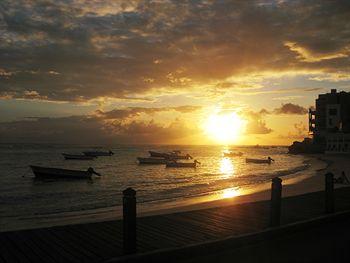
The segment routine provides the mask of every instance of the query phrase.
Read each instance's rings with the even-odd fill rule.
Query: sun
[[[234,143],[240,136],[244,130],[246,121],[239,116],[235,111],[230,113],[218,113],[210,115],[207,120],[204,127],[205,131],[209,137],[215,140],[216,142],[224,144]]]

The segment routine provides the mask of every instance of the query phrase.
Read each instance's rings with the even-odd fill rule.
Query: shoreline
[[[350,164],[348,158],[345,156],[339,155],[327,156],[319,154],[315,155],[305,155],[310,157],[310,162],[322,162],[324,167],[318,167],[316,166],[305,174],[305,171],[297,172],[302,175],[288,179],[288,176],[281,176],[283,188],[282,189],[282,198],[316,192],[324,190],[324,175],[328,172],[332,172],[337,178],[344,170],[350,180]],[[261,189],[256,189],[249,193],[237,196],[193,204],[181,207],[175,208],[164,209],[156,211],[146,212],[142,213],[141,216],[150,216],[162,214],[166,214],[210,208],[242,204],[261,201],[270,200],[271,196],[270,186],[270,182],[261,186]],[[345,187],[349,185],[342,185],[336,184],[335,188]]]
[[[270,199],[270,187],[271,183],[268,182],[257,186],[242,188],[237,191],[234,189],[230,192],[228,197],[223,196],[224,192],[221,195],[217,193],[207,196],[196,197],[189,200],[177,201],[164,204],[153,204],[150,206],[139,203],[137,208],[139,217],[144,217],[165,214],[169,214],[209,208],[220,207],[262,201]],[[336,177],[344,170],[348,176],[350,173],[350,166],[347,157],[341,156],[308,155],[309,168],[289,175],[281,176],[283,186],[282,197],[285,197],[320,191],[324,190],[324,174],[329,171],[334,173]],[[99,222],[122,219],[122,206],[117,206],[88,211],[84,214],[77,212],[69,212],[63,215],[55,214],[36,217],[36,216],[24,218],[23,221],[16,222],[15,226],[5,226],[6,231],[12,230],[31,229],[56,226],[61,225],[74,225],[84,223]],[[342,187],[337,184],[336,187]]]

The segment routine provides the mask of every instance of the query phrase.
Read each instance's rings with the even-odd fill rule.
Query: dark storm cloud
[[[0,3],[0,72],[7,72],[0,75],[0,97],[26,98],[26,93],[36,94],[36,99],[83,101],[99,97],[126,98],[136,93],[143,93],[157,88],[178,89],[185,89],[193,85],[205,83],[211,80],[221,80],[236,74],[259,71],[317,70],[325,72],[349,73],[350,5],[348,1],[212,1],[92,1],[74,0],[48,1],[20,0],[16,1],[4,0]]]

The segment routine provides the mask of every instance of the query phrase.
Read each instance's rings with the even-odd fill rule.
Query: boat
[[[168,160],[164,158],[152,157],[137,157],[137,159],[140,165],[141,164],[166,164]]]
[[[241,152],[224,152],[223,155],[225,157],[238,157],[243,155],[243,153]]]
[[[161,158],[172,159],[190,159],[194,158],[192,156],[188,154],[184,155],[180,155],[181,152],[179,151],[175,151],[167,153],[156,152],[154,151],[149,151],[150,156],[153,157]]]
[[[102,156],[110,156],[114,154],[111,150],[107,151],[84,151],[83,154],[87,156],[91,156],[95,157]]]
[[[268,159],[260,159],[246,158],[246,163],[250,163],[265,164],[263,163],[271,164],[272,161],[275,161],[270,157],[266,158]]]
[[[73,170],[58,168],[54,168],[35,166],[30,166],[36,178],[57,178],[78,179],[86,179],[90,178],[94,174],[100,176],[101,176],[99,173],[95,172],[93,168],[89,168],[85,171],[77,170]]]
[[[200,162],[196,160],[193,161],[195,162],[178,162],[174,160],[173,161],[169,161],[166,163],[166,167],[169,168],[196,168],[198,163],[199,165],[200,163]]]
[[[168,153],[162,153],[153,151],[149,151],[149,155],[152,157],[159,158],[169,158],[170,154]]]
[[[62,153],[63,157],[67,160],[92,160],[96,157],[94,156],[92,156],[80,154],[70,154]]]

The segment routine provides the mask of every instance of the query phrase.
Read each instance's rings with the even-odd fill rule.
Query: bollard
[[[130,254],[135,253],[137,249],[136,244],[137,241],[136,236],[136,192],[133,188],[128,188],[123,191],[123,250],[124,254]]]
[[[325,212],[328,213],[333,213],[334,211],[334,176],[332,173],[329,173],[325,174]]]
[[[271,193],[270,214],[270,227],[275,227],[280,225],[281,209],[281,202],[282,184],[282,180],[278,177],[276,177],[272,179]]]

